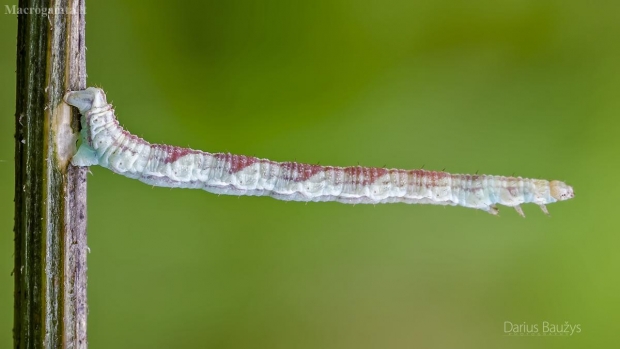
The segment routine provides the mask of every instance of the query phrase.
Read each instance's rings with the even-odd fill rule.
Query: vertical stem
[[[85,0],[19,0],[18,17],[15,159],[15,283],[14,348],[86,348],[86,249],[86,169],[71,166],[69,160],[74,153],[79,127],[79,115],[61,101],[66,90],[84,89],[86,83],[84,38],[85,32]]]

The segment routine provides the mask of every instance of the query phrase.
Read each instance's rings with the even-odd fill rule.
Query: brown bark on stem
[[[85,0],[20,0],[18,7],[17,72],[16,104],[15,165],[15,269],[14,348],[86,348],[86,317],[87,313],[86,290],[86,168],[72,167],[69,161],[75,150],[79,127],[79,114],[61,101],[66,90],[77,90],[86,88],[85,53]]]

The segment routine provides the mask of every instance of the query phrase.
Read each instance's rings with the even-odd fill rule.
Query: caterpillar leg
[[[525,215],[522,209],[519,205],[515,206],[514,207],[516,211],[521,217],[525,218]]]
[[[90,147],[86,145],[82,144],[78,149],[78,150],[71,160],[72,165],[77,166],[90,166],[98,164],[98,159],[95,150]]]
[[[495,206],[489,206],[485,211],[493,215],[496,215],[496,217],[499,213],[499,209]]]
[[[547,209],[545,205],[544,204],[540,204],[539,206],[544,213],[548,216],[550,216],[550,214]]]

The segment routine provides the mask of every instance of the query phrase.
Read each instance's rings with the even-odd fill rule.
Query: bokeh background
[[[114,0],[87,2],[87,60],[89,84],[105,88],[123,125],[145,139],[211,151],[334,165],[365,165],[487,173],[564,180],[575,187],[576,199],[549,206],[550,218],[533,205],[525,206],[526,220],[504,207],[499,218],[480,211],[453,207],[280,202],[269,198],[217,196],[200,191],[154,188],[94,166],[88,183],[89,267],[89,348],[550,348],[615,347],[620,339],[618,170],[620,109],[620,1],[443,1],[380,0],[130,2]],[[16,17],[3,12],[0,16],[0,271],[0,348],[12,346],[13,178]],[[580,325],[581,333],[562,337],[509,337],[503,332],[505,323]]]

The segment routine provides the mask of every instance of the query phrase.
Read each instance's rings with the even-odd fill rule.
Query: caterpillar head
[[[94,108],[99,108],[103,107],[107,105],[106,97],[104,92],[102,89],[91,87],[84,90],[72,91],[67,93],[64,97],[64,101],[68,104],[77,107],[82,115],[84,115],[90,110]]]
[[[550,195],[555,199],[559,201],[567,200],[573,198],[574,196],[573,188],[565,183],[557,180],[550,181]]]

